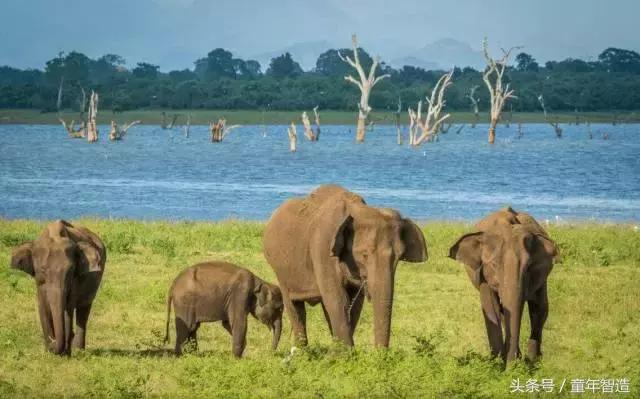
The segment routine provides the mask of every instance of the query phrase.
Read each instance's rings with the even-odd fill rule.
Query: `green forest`
[[[344,75],[355,73],[339,56],[353,54],[351,49],[330,49],[319,55],[314,70],[304,71],[288,52],[271,60],[270,65],[262,66],[256,61],[237,58],[228,50],[217,48],[195,62],[192,69],[161,72],[160,66],[142,62],[131,68],[126,67],[126,61],[118,55],[109,54],[93,59],[79,52],[61,53],[47,62],[43,69],[19,69],[8,66],[0,66],[0,109],[34,109],[46,112],[61,110],[80,110],[91,89],[100,93],[100,108],[110,109],[114,112],[141,109],[207,109],[286,110],[310,109],[317,105],[322,109],[339,110],[356,110],[359,97],[358,88],[344,79]],[[532,55],[523,52],[517,55],[505,75],[517,98],[506,107],[514,111],[529,112],[541,110],[538,96],[542,94],[548,110],[570,112],[640,110],[640,56],[637,52],[615,48],[607,48],[593,61],[570,59],[539,64]],[[399,99],[404,106],[415,104],[427,94],[444,71],[430,70],[409,66],[396,69],[381,63],[382,73],[391,74],[372,90],[370,105],[376,110],[396,110]],[[455,67],[453,84],[446,94],[447,109],[455,111],[469,111],[472,105],[468,95],[474,86],[478,86],[474,94],[479,100],[480,111],[489,109],[488,94],[482,78],[482,72],[469,67]],[[363,49],[359,49],[360,58],[365,69],[372,63],[372,57]]]

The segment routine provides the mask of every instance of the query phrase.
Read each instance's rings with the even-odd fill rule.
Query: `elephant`
[[[500,210],[489,215],[476,224],[474,232],[464,235],[450,248],[449,257],[462,262],[473,285],[480,292],[480,300],[492,356],[501,356],[507,363],[521,356],[519,344],[521,321],[525,300],[528,305],[531,328],[531,334],[528,342],[527,357],[534,362],[541,356],[542,331],[548,315],[547,279],[559,255],[557,246],[547,233],[529,214],[516,211],[509,207]]]
[[[58,355],[70,355],[72,345],[79,349],[85,349],[87,325],[92,305],[101,282],[106,262],[106,249],[100,238],[87,228],[60,219],[49,224],[36,239],[22,244],[12,251],[11,266],[34,277],[36,283],[39,314],[46,349]],[[77,335],[73,332],[74,311],[77,330]]]
[[[232,351],[235,357],[240,358],[244,351],[246,344],[247,321],[248,313],[273,330],[272,341],[272,349],[276,351],[280,337],[282,328],[283,301],[281,291],[277,286],[264,281],[246,269],[230,263],[219,261],[211,261],[194,265],[182,271],[174,280],[168,295],[165,343],[169,342],[169,332],[171,304],[174,308],[176,333],[175,354],[181,356],[183,344],[188,340],[197,345],[197,330],[202,322],[222,321],[222,326],[232,335]]]
[[[399,260],[417,263],[427,261],[427,246],[422,232],[418,226],[392,209],[369,207],[361,197],[337,185],[322,185],[304,198],[289,199],[274,211],[265,228],[263,239],[264,256],[275,272],[281,288],[286,312],[291,321],[295,342],[299,346],[308,345],[305,302],[313,306],[320,303],[331,334],[337,340],[350,347],[354,345],[353,335],[359,319],[365,295],[373,305],[375,346],[388,348],[390,338],[395,272]]]

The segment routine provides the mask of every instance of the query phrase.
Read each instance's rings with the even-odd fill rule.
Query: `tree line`
[[[353,49],[329,49],[319,56],[314,69],[305,72],[289,53],[274,57],[265,70],[258,61],[235,58],[229,50],[217,48],[195,62],[192,69],[161,72],[158,65],[142,62],[127,69],[125,59],[110,53],[94,60],[79,52],[61,53],[46,63],[44,69],[19,69],[8,66],[0,66],[0,108],[30,108],[50,112],[62,109],[84,109],[87,91],[94,90],[100,93],[101,108],[119,111],[148,108],[292,110],[311,109],[318,105],[321,109],[356,110],[360,95],[359,90],[343,78],[353,70],[341,57],[353,55]],[[529,54],[523,52],[516,56],[515,63],[507,68],[504,79],[515,91],[517,98],[508,104],[515,111],[540,111],[539,95],[543,95],[548,111],[600,111],[640,109],[640,55],[634,51],[607,47],[594,62],[571,58],[560,61],[549,61],[541,65]],[[391,76],[380,82],[371,94],[370,105],[376,110],[395,110],[399,100],[404,104],[415,104],[432,90],[444,72],[409,66],[396,69],[381,62],[381,73]],[[454,83],[445,95],[447,110],[466,111],[473,109],[468,94],[475,85],[482,88],[475,93],[480,110],[489,110],[489,95],[483,88],[482,72],[470,67],[455,67],[453,73]],[[358,48],[360,60],[366,71],[374,60],[364,49]]]

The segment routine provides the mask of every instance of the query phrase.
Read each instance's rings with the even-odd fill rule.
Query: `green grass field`
[[[269,349],[270,331],[251,318],[245,359],[235,360],[230,354],[230,338],[219,323],[204,325],[199,331],[200,351],[176,359],[163,344],[166,292],[178,271],[201,260],[220,259],[244,265],[269,282],[275,279],[260,250],[263,224],[247,222],[197,223],[145,222],[89,219],[79,221],[100,235],[109,249],[105,275],[89,324],[87,351],[74,353],[67,359],[44,352],[36,309],[34,281],[28,276],[8,268],[11,247],[37,236],[45,222],[0,220],[0,398],[19,397],[180,397],[184,398],[239,397],[353,398],[366,397],[467,397],[472,398],[531,397],[525,394],[510,394],[511,380],[553,378],[557,388],[566,379],[563,397],[594,397],[590,394],[569,395],[570,379],[629,379],[631,393],[625,397],[640,397],[640,244],[640,232],[632,225],[598,225],[552,226],[548,230],[561,248],[563,261],[555,267],[549,279],[550,315],[544,332],[543,359],[535,365],[520,360],[504,371],[499,361],[490,361],[478,297],[461,265],[446,257],[449,247],[469,226],[451,223],[430,223],[423,226],[431,258],[424,264],[400,264],[398,268],[390,350],[376,350],[373,346],[371,305],[366,304],[356,335],[356,350],[345,349],[332,342],[319,306],[308,311],[310,346],[288,358],[291,336],[286,318],[280,348],[275,354]],[[525,311],[521,349],[525,345],[529,330],[528,317]],[[540,392],[541,397],[558,395]]]
[[[229,124],[289,124],[292,120],[299,124],[302,110],[298,111],[271,111],[263,113],[256,110],[164,110],[167,114],[167,123],[175,113],[179,115],[176,124],[181,125],[185,124],[188,112],[192,114],[192,124],[197,125],[207,124],[211,121],[220,117],[225,117]],[[37,110],[13,109],[0,109],[0,123],[37,124],[58,124],[58,113],[42,113]],[[102,124],[108,124],[112,119],[121,122],[139,120],[144,124],[160,125],[162,110],[139,110],[123,112],[115,115],[109,110],[98,110],[98,121]],[[611,123],[615,116],[619,121],[630,122],[640,122],[640,114],[633,112],[616,113],[610,112],[579,113],[581,122],[590,121],[596,123]],[[320,110],[321,124],[327,125],[334,124],[356,124],[357,113],[346,111]],[[544,123],[544,114],[540,113],[513,113],[513,123]],[[395,114],[391,111],[382,111],[378,110],[372,112],[372,120],[379,124],[395,124]],[[453,112],[450,120],[454,123],[472,123],[476,117],[470,112]],[[571,113],[560,113],[552,115],[562,123],[575,123],[575,115]],[[72,112],[67,110],[60,114],[68,122],[73,119],[80,120],[78,112]],[[487,122],[489,118],[488,113],[480,113],[480,122]],[[408,123],[408,118],[406,112],[402,113],[403,123]],[[504,116],[509,117],[506,112]]]

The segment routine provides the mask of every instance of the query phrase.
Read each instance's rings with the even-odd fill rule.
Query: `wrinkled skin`
[[[73,225],[63,220],[59,220],[48,225],[37,239],[19,245],[12,253],[11,266],[34,277],[37,287],[37,296],[40,320],[44,338],[45,348],[53,353],[70,355],[72,346],[84,350],[86,343],[86,328],[92,305],[101,281],[106,260],[106,249],[99,237],[89,230],[79,225]],[[76,335],[73,328],[74,314],[77,331]]]
[[[481,304],[491,351],[494,356],[500,355],[509,362],[520,357],[519,341],[521,320],[524,303],[527,302],[530,316],[531,332],[528,344],[528,358],[535,361],[541,354],[542,332],[548,313],[547,278],[558,255],[557,247],[546,232],[530,215],[507,208],[487,216],[476,225],[476,232],[464,235],[451,247],[449,256],[465,264],[467,273],[473,284],[480,293]]]
[[[182,271],[175,279],[170,289],[167,304],[167,319],[165,343],[169,338],[169,324],[172,303],[175,311],[176,336],[175,353],[180,356],[184,342],[190,340],[197,346],[197,330],[202,322],[222,321],[222,324],[232,337],[232,352],[237,358],[241,357],[246,345],[247,319],[249,313],[273,331],[272,350],[276,349],[281,335],[283,306],[282,296],[279,288],[260,279],[246,269],[224,262],[207,262],[197,264]]]
[[[276,273],[282,292],[286,311],[291,321],[297,346],[307,344],[305,303],[322,305],[326,320],[334,338],[349,346],[353,346],[353,334],[358,322],[365,296],[373,303],[375,345],[387,348],[389,344],[394,288],[394,276],[398,261],[423,262],[427,260],[427,247],[422,233],[416,225],[393,210],[367,206],[361,197],[335,185],[320,186],[306,198],[286,200],[271,216],[264,233],[264,255]]]

